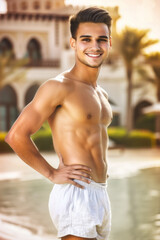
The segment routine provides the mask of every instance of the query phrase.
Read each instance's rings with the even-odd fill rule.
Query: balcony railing
[[[28,61],[30,62],[26,64],[26,67],[48,67],[59,68],[60,66],[60,60],[58,59],[54,59],[56,60],[40,60],[32,61],[34,60]]]

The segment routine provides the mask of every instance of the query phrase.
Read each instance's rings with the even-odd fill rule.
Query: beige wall
[[[38,1],[40,8],[36,9],[34,9],[34,2],[36,2],[36,0],[7,0],[8,6],[8,11],[11,12],[19,12],[40,13],[52,13],[54,10],[65,6],[64,4],[64,0],[38,0]],[[46,3],[49,2],[50,2],[51,7],[50,9],[46,9]],[[22,8],[22,5],[25,1],[27,8],[25,9]]]
[[[51,21],[32,21],[23,20],[25,21],[12,19],[8,20],[10,21],[4,20],[0,20],[0,40],[4,38],[5,37],[9,39],[11,41],[14,48],[15,56],[18,58],[22,58],[26,54],[27,46],[28,43],[30,39],[34,38],[40,42],[41,48],[42,58],[45,59],[60,59],[61,55],[61,53],[65,47],[66,43],[69,42],[69,29],[65,21],[58,20],[58,24],[59,30],[58,32],[59,36],[58,35],[59,42],[57,45],[55,41],[56,36],[55,25],[55,20]],[[68,30],[67,32],[66,30],[66,25]],[[66,35],[66,37],[63,36]]]

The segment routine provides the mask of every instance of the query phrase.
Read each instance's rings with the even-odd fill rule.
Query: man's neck
[[[97,86],[97,79],[99,74],[100,68],[101,67],[95,68],[93,68],[85,66],[85,68],[80,66],[76,64],[74,64],[76,65],[72,68],[70,72],[75,80],[78,81],[80,81],[92,86],[95,87]]]

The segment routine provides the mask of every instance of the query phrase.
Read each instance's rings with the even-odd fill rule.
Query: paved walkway
[[[135,149],[137,150],[129,149],[125,150],[117,149],[115,150],[109,150],[107,160],[108,158],[108,161],[110,177],[114,177],[117,174],[121,172],[122,164],[124,168],[128,168],[128,171],[141,168],[160,165],[160,149]],[[33,176],[38,178],[40,177],[39,173],[38,173],[30,167],[28,166],[13,153],[8,153],[10,154],[0,154],[0,180],[24,177],[24,175],[29,177]],[[45,158],[53,167],[57,167],[58,165],[58,160],[57,156],[53,153],[42,153],[42,154]]]

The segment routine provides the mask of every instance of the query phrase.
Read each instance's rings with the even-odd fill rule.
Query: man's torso
[[[66,95],[62,104],[58,106],[54,112],[49,118],[49,123],[52,130],[53,136],[53,141],[56,152],[61,154],[66,165],[77,164],[82,164],[92,168],[92,177],[94,181],[99,182],[105,182],[106,180],[107,167],[106,156],[106,152],[108,139],[107,132],[107,127],[110,123],[112,118],[112,113],[110,105],[108,101],[107,96],[104,92],[100,87],[93,88],[93,87],[83,82],[75,81],[65,78],[59,80],[67,87]]]

